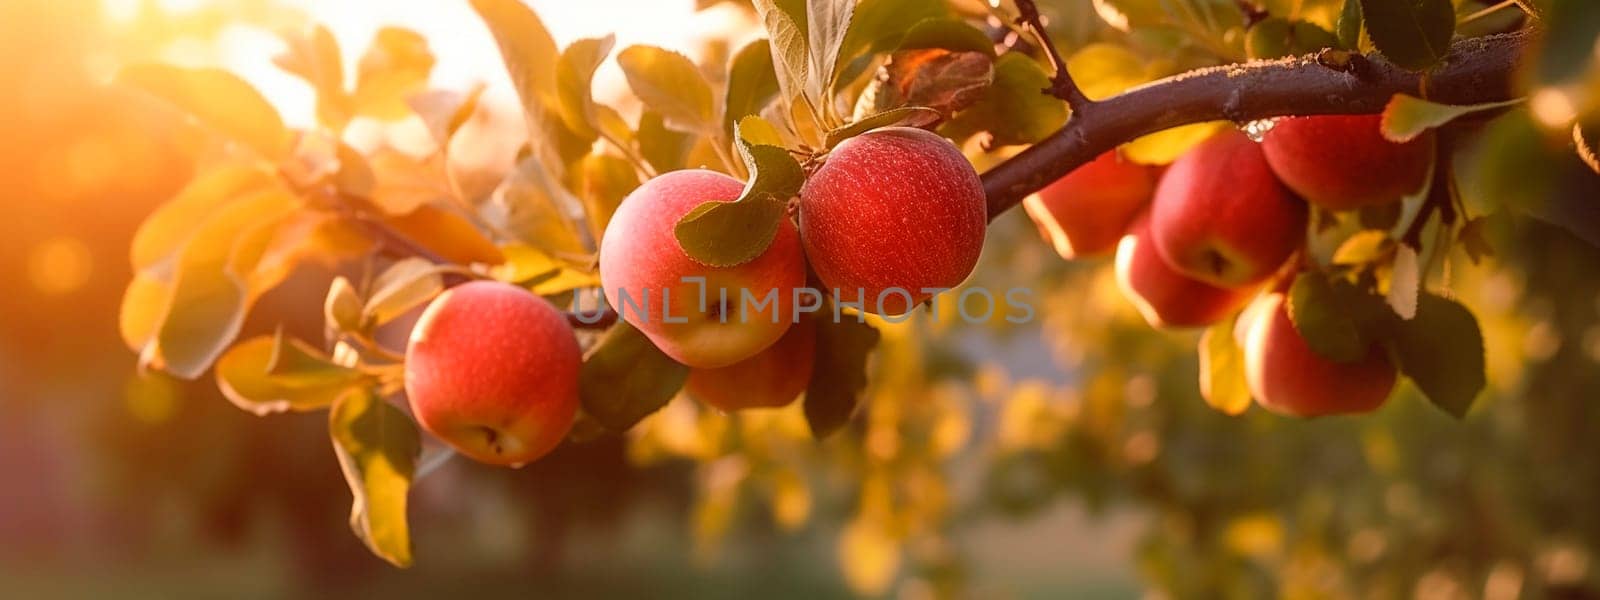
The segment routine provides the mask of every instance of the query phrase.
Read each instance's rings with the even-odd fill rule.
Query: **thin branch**
[[[1115,147],[1144,135],[1184,125],[1221,120],[1242,123],[1258,119],[1292,115],[1379,114],[1395,93],[1408,93],[1446,104],[1479,104],[1515,98],[1514,69],[1536,34],[1526,31],[1458,41],[1441,64],[1424,76],[1398,67],[1375,55],[1351,63],[1361,67],[1345,69],[1322,65],[1315,56],[1201,69],[1135,88],[1120,95],[1076,108],[1066,125],[1042,141],[982,174],[991,220],[1021,202],[1028,195]]]
[[[1051,79],[1051,87],[1041,90],[1063,100],[1075,111],[1087,106],[1091,102],[1078,87],[1068,71],[1066,64],[1042,23],[1042,19],[1034,0],[1015,0],[1021,16],[1017,17],[1017,24],[1028,28],[1035,34],[1049,61],[1054,73]]]

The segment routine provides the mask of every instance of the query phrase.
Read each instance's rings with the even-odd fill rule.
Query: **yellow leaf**
[[[215,369],[218,388],[227,399],[243,410],[259,416],[290,410],[305,411],[327,408],[354,386],[371,383],[371,377],[352,369],[335,364],[320,352],[297,340],[284,338],[281,334],[257,336],[233,346],[217,362]]]
[[[592,239],[600,239],[612,215],[625,197],[640,185],[639,177],[629,162],[616,156],[601,154],[589,154],[578,165],[578,194],[583,203]]]
[[[213,216],[184,247],[178,258],[172,281],[173,290],[158,330],[143,354],[147,361],[177,376],[192,379],[204,372],[236,336],[249,306],[263,289],[253,284],[249,275],[239,275],[233,269],[246,261],[235,256],[236,248],[247,254],[256,252],[264,229],[275,228],[280,219],[298,206],[298,200],[284,191],[274,189],[233,202]]]
[[[363,312],[365,322],[377,325],[384,324],[429,301],[445,289],[439,266],[420,258],[409,258],[390,265],[373,283],[371,296],[364,305]]]
[[[1229,124],[1222,122],[1209,122],[1182,126],[1158,132],[1138,138],[1122,146],[1124,156],[1135,162],[1150,165],[1162,165],[1171,163],[1188,150],[1211,136]]]
[[[318,215],[303,246],[304,256],[329,266],[336,265],[344,261],[361,257],[370,253],[376,244],[369,233],[350,220],[339,216]]]
[[[1211,407],[1225,414],[1239,415],[1249,408],[1252,398],[1246,383],[1243,351],[1235,341],[1234,334],[1238,317],[1234,316],[1209,327],[1203,334],[1199,343],[1199,385],[1202,396]]]
[[[274,63],[284,70],[301,78],[311,85],[316,94],[316,109],[319,122],[333,130],[342,130],[351,118],[351,100],[344,86],[345,79],[341,52],[336,40],[330,30],[324,26],[318,25],[303,33],[284,36],[287,50],[274,58]]]
[[[169,103],[225,137],[250,147],[266,159],[275,160],[285,157],[290,149],[291,137],[276,109],[256,90],[241,78],[224,70],[212,68],[198,68],[192,69],[160,64],[146,64],[125,68],[119,76],[119,82],[145,91]]]
[[[622,69],[630,87],[646,106],[661,114],[669,125],[681,131],[712,131],[718,128],[715,117],[716,108],[710,86],[697,66],[685,56],[673,51],[645,45],[634,45],[619,52],[616,61]]]
[[[414,31],[396,27],[384,27],[377,32],[372,43],[361,58],[358,69],[354,98],[358,113],[385,120],[401,119],[411,115],[412,111],[405,101],[408,96],[421,89],[428,80],[435,61],[426,39]]]
[[[471,0],[472,6],[489,28],[497,41],[501,55],[526,112],[532,116],[542,115],[545,104],[555,97],[557,79],[556,75],[559,53],[555,42],[536,13],[520,0]]]
[[[161,279],[151,273],[142,271],[135,274],[124,293],[119,315],[119,330],[125,344],[132,350],[137,352],[143,350],[159,328],[172,294],[172,286],[170,282]]]
[[[374,554],[399,567],[412,565],[412,548],[407,520],[407,497],[421,448],[420,433],[406,414],[364,388],[357,388],[339,399],[330,412],[329,431],[340,465],[353,497],[350,521],[352,529]]]
[[[515,173],[506,179],[493,195],[493,209],[500,211],[499,217],[505,229],[523,243],[537,248],[549,255],[574,266],[584,265],[591,260],[592,254],[578,227],[568,215],[565,207],[577,201],[537,159],[531,157],[520,162]]]
[[[601,285],[598,273],[585,272],[568,268],[561,268],[554,276],[538,281],[531,286],[531,290],[536,294],[548,296],[581,288],[593,288]]]
[[[149,268],[171,256],[188,241],[196,229],[210,217],[232,201],[252,193],[280,186],[267,170],[256,167],[237,165],[226,165],[193,178],[173,199],[162,205],[139,225],[131,245],[131,260],[135,271]]]
[[[1147,61],[1124,46],[1110,43],[1092,43],[1075,52],[1067,61],[1068,70],[1085,95],[1094,101],[1113,96],[1149,80],[1145,75]]]
[[[560,268],[561,264],[547,254],[534,247],[519,243],[513,243],[502,246],[501,250],[506,260],[491,270],[491,275],[498,280],[516,283],[521,283],[543,276],[547,276]]]
[[[493,265],[503,262],[504,258],[495,244],[470,222],[459,214],[430,205],[423,205],[408,214],[386,218],[386,224],[409,239],[435,252],[445,259],[460,264],[484,263]]]
[[[374,153],[366,160],[375,180],[370,199],[384,212],[391,215],[403,215],[413,212],[425,204],[447,200],[454,194],[450,186],[444,154],[436,153],[424,158],[418,158],[393,149],[385,148]]]

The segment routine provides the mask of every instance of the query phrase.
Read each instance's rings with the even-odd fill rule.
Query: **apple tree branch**
[[[991,220],[1021,202],[1028,195],[1109,150],[1144,135],[1184,125],[1221,120],[1243,123],[1259,119],[1291,115],[1372,114],[1381,112],[1394,94],[1404,93],[1447,104],[1476,104],[1509,100],[1516,96],[1514,81],[1517,63],[1533,43],[1535,32],[1523,31],[1457,41],[1441,64],[1425,74],[1398,68],[1376,55],[1367,56],[1334,50],[1295,58],[1221,66],[1188,72],[1131,89],[1115,97],[1074,105],[1070,118],[1060,130],[981,175]]]

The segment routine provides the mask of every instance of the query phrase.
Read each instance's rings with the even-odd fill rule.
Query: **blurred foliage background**
[[[327,20],[353,51],[382,23],[420,28],[440,58],[435,84],[483,82],[509,106],[492,42],[464,5],[422,9],[365,2],[8,0],[0,8],[0,79],[12,83],[0,99],[0,277],[12,283],[0,306],[0,596],[431,596],[446,593],[740,597],[892,596],[1127,597],[1148,593],[1173,597],[1596,597],[1600,591],[1600,311],[1599,182],[1571,154],[1566,133],[1544,128],[1550,101],[1488,121],[1462,149],[1463,196],[1488,219],[1495,257],[1476,266],[1459,256],[1440,281],[1474,309],[1486,330],[1491,388],[1464,421],[1453,420],[1403,387],[1382,411],[1366,417],[1297,421],[1254,410],[1233,418],[1208,409],[1196,393],[1195,333],[1153,333],[1119,296],[1106,263],[1062,263],[1017,210],[996,222],[973,285],[1032,288],[1038,319],[974,327],[938,313],[886,328],[865,406],[843,435],[813,443],[798,407],[728,417],[678,399],[629,436],[569,446],[524,470],[504,472],[457,460],[417,483],[411,510],[419,564],[401,572],[372,557],[346,527],[349,502],[319,414],[254,417],[224,402],[208,378],[192,383],[138,374],[116,334],[116,306],[130,274],[126,253],[135,224],[187,179],[205,146],[168,114],[103,83],[124,64],[153,59],[229,66],[261,86],[290,119],[311,120],[310,92],[270,71],[278,32]],[[679,2],[534,2],[560,42],[619,30],[623,40],[675,47],[704,60],[725,60],[727,41],[757,30],[737,3]],[[334,271],[305,268],[260,302],[245,335],[283,326],[311,340],[322,330],[317,305]],[[1110,36],[1089,0],[1059,0],[1046,6],[1066,49]],[[1597,9],[1575,0],[1564,6],[1563,35],[1593,40]],[[1592,89],[1593,68],[1566,65],[1575,82]],[[620,90],[620,76],[602,71],[596,94]],[[1596,60],[1580,43],[1566,63]],[[1138,43],[1164,44],[1154,27]]]

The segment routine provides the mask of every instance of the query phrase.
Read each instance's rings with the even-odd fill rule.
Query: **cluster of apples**
[[[632,192],[613,213],[600,244],[599,265],[603,290],[609,304],[667,355],[692,369],[685,387],[691,395],[721,410],[785,406],[802,393],[811,377],[817,338],[816,306],[799,306],[797,290],[807,286],[809,268],[826,290],[840,290],[838,301],[880,314],[903,314],[930,297],[933,289],[953,288],[971,274],[983,243],[987,222],[984,192],[975,170],[959,150],[946,139],[918,128],[888,127],[842,141],[810,171],[794,205],[799,224],[783,218],[770,245],[752,260],[733,266],[711,266],[692,259],[677,242],[674,226],[689,212],[706,201],[733,201],[742,195],[744,183],[710,170],[681,170],[658,175]],[[412,333],[406,352],[405,388],[416,420],[428,431],[472,459],[517,467],[547,454],[566,436],[576,416],[582,352],[565,313],[527,290],[504,283],[477,280],[442,293],[425,310]]]
[[[1434,141],[1427,135],[1400,145],[1382,138],[1378,115],[1291,117],[1278,120],[1259,142],[1231,128],[1197,145],[1164,170],[1125,161],[1113,150],[1026,199],[1024,208],[1062,257],[1070,259],[1114,253],[1118,286],[1150,325],[1161,329],[1209,326],[1246,307],[1234,332],[1245,352],[1246,381],[1254,399],[1269,410],[1298,417],[1372,411],[1385,402],[1396,380],[1396,370],[1381,346],[1375,345],[1357,362],[1336,362],[1314,352],[1290,320],[1284,289],[1295,268],[1286,264],[1304,244],[1310,204],[1335,212],[1395,202],[1420,188],[1426,179]]]

